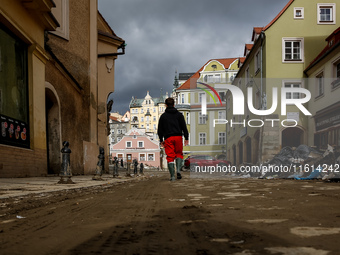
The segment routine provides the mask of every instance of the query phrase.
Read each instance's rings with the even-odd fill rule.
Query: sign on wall
[[[0,143],[10,145],[28,148],[29,146],[29,130],[27,123],[2,115],[0,115],[0,126],[1,128]]]

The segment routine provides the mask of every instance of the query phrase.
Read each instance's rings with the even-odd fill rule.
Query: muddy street
[[[318,181],[271,180],[230,178],[208,179],[190,178],[189,173],[184,173],[184,177],[181,181],[169,182],[167,172],[158,172],[151,177],[135,180],[105,187],[95,187],[83,189],[59,191],[43,195],[36,194],[0,200],[0,240],[1,254],[339,254],[340,220],[339,184]]]

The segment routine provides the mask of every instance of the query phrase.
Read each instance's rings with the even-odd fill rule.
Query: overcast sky
[[[178,73],[195,72],[209,60],[216,58],[222,58],[243,57],[244,43],[250,43],[253,27],[267,25],[281,10],[290,0],[216,0],[212,1],[202,0],[98,0],[99,10],[108,23],[117,35],[127,41],[126,54],[119,56],[115,63],[115,83],[113,111],[118,111],[123,115],[129,108],[131,97],[144,98],[148,90],[152,97],[159,97],[161,90],[171,93],[176,69]]]

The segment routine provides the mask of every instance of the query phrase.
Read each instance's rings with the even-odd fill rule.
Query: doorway
[[[61,144],[60,123],[59,104],[57,99],[55,95],[51,89],[45,88],[45,96],[46,118],[46,131],[47,153],[47,158],[48,174],[59,174],[61,166],[61,160],[60,156]]]

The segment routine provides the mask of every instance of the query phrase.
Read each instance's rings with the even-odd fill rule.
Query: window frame
[[[199,135],[199,145],[207,145],[207,141],[206,138],[207,140],[206,133],[205,132],[200,132]]]
[[[317,24],[319,25],[323,25],[336,24],[336,4],[334,3],[318,3],[317,6]],[[327,20],[325,21],[321,20],[321,9],[327,9],[331,9],[330,15],[332,20]]]
[[[304,38],[298,37],[286,37],[282,38],[282,63],[304,63]],[[299,46],[300,53],[299,51],[300,57],[300,59],[296,59],[296,61],[294,58],[286,59],[286,42],[292,42],[290,43],[299,42],[300,44],[300,48]],[[294,46],[292,43],[291,54],[293,58],[294,52]]]
[[[324,94],[324,88],[325,90],[324,82],[325,84],[324,76],[324,72],[322,71],[318,73],[315,77],[315,99],[317,99],[323,96]]]
[[[132,148],[132,141],[126,141],[126,145],[125,143],[126,146],[124,147],[128,148]],[[129,142],[131,146],[128,146],[128,144]]]
[[[294,7],[294,19],[304,19],[304,7]],[[301,16],[297,16],[297,11],[301,11]]]
[[[221,145],[225,145],[226,143],[226,132],[218,132],[218,144]]]
[[[144,141],[137,141],[137,148],[144,148]],[[142,145],[143,146],[140,146],[140,142]]]

